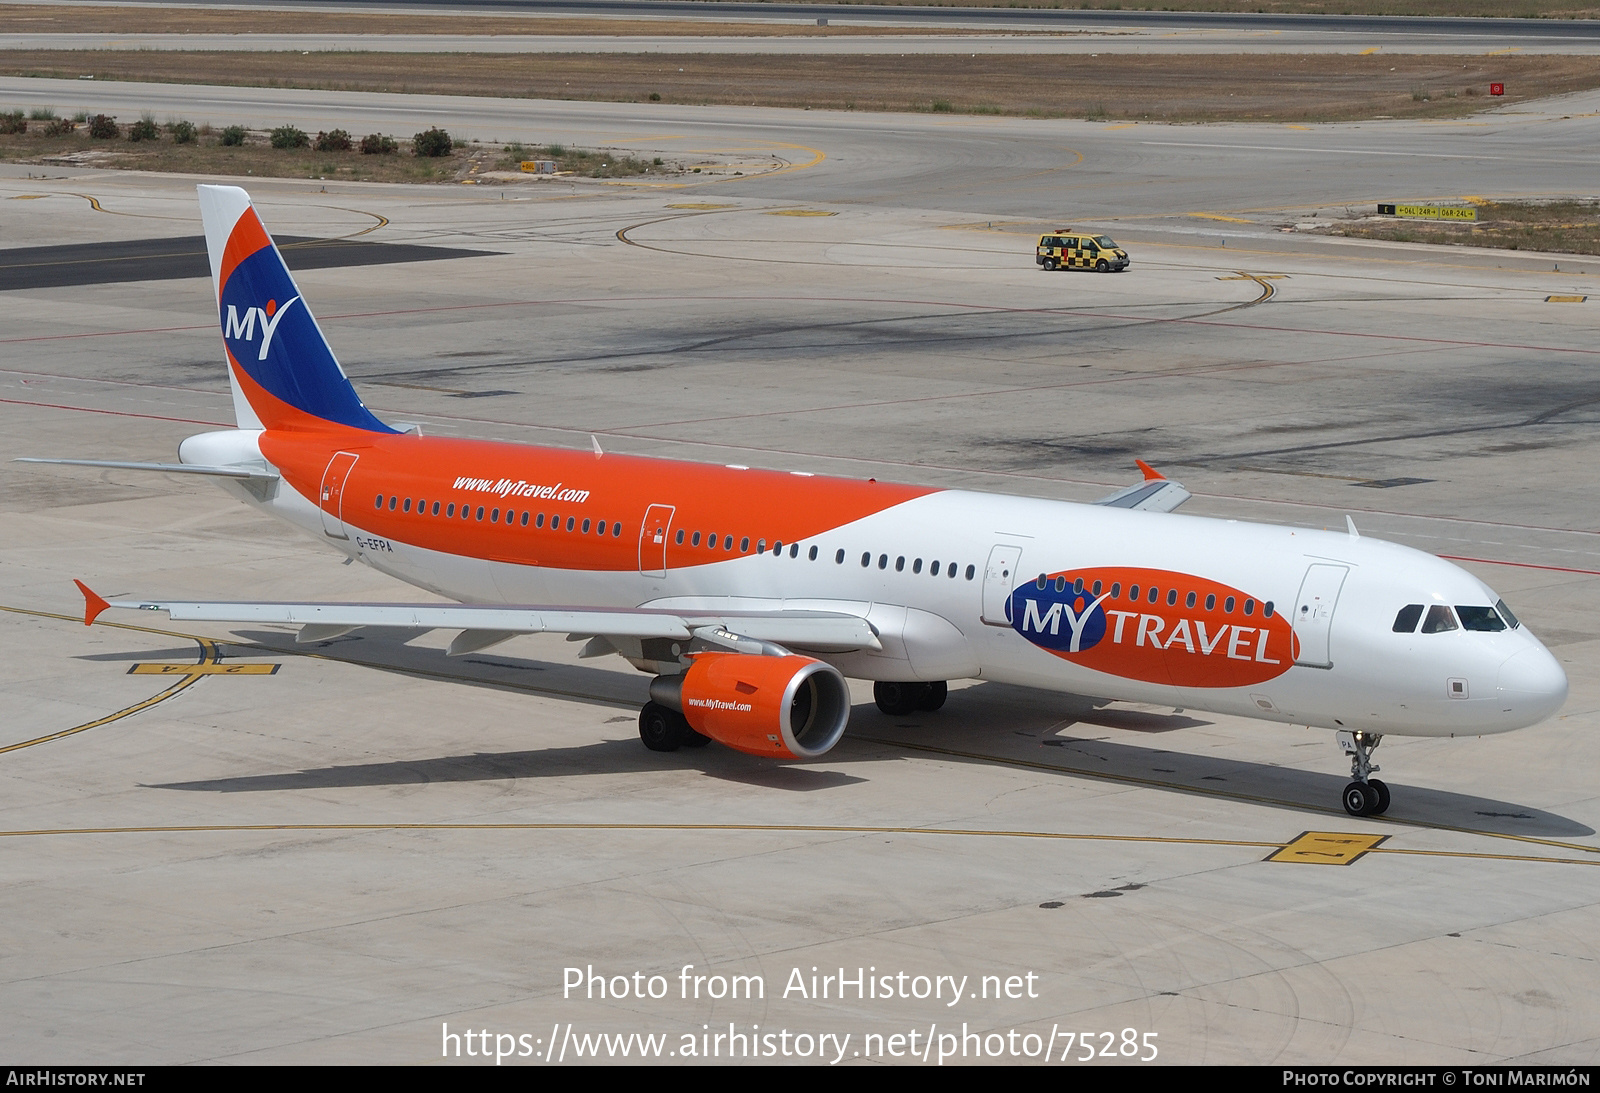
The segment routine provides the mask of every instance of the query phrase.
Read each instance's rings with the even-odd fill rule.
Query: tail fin
[[[279,251],[261,223],[245,190],[235,187],[201,185],[198,191],[239,428],[317,429],[340,425],[376,432],[395,432],[368,411],[348,380],[303,299]]]

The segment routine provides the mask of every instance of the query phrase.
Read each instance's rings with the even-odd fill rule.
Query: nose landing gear
[[[1344,731],[1337,734],[1338,743],[1344,752],[1351,757],[1351,773],[1353,781],[1346,786],[1342,795],[1342,802],[1346,812],[1353,816],[1381,815],[1387,811],[1391,800],[1387,784],[1369,775],[1381,769],[1371,763],[1371,753],[1381,742],[1381,734]]]

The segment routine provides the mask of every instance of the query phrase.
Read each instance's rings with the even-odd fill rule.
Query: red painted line
[[[34,402],[22,400],[0,399],[0,403],[43,408],[51,408],[108,415],[167,421],[223,428],[235,428],[235,424],[229,423],[120,411],[98,409],[57,404]]]
[[[1525,563],[1442,554],[1437,556],[1449,560],[1517,567],[1592,575],[1600,576],[1600,570],[1596,570],[1529,563]]]

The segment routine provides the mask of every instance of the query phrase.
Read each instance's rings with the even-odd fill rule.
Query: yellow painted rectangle
[[[1581,295],[1550,295],[1545,298],[1546,302],[1559,303],[1578,303],[1585,302],[1588,297]]]
[[[1402,218],[1419,218],[1443,220],[1459,220],[1476,221],[1478,209],[1470,207],[1448,207],[1397,205],[1395,215]]]
[[[1265,861],[1328,865],[1349,865],[1385,841],[1389,836],[1329,832],[1307,831],[1267,857]]]
[[[226,663],[188,664],[154,663],[136,663],[130,669],[128,674],[171,675],[205,674],[230,675],[271,675],[278,671],[280,664],[250,663]]]

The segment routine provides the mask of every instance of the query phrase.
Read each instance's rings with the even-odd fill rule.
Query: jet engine
[[[851,706],[847,685],[840,672],[822,661],[793,654],[778,656],[710,652],[694,655],[692,665],[681,675],[657,677],[649,687],[652,701],[682,713],[694,731],[737,750],[757,756],[786,759],[815,759],[830,750],[844,733]]]

